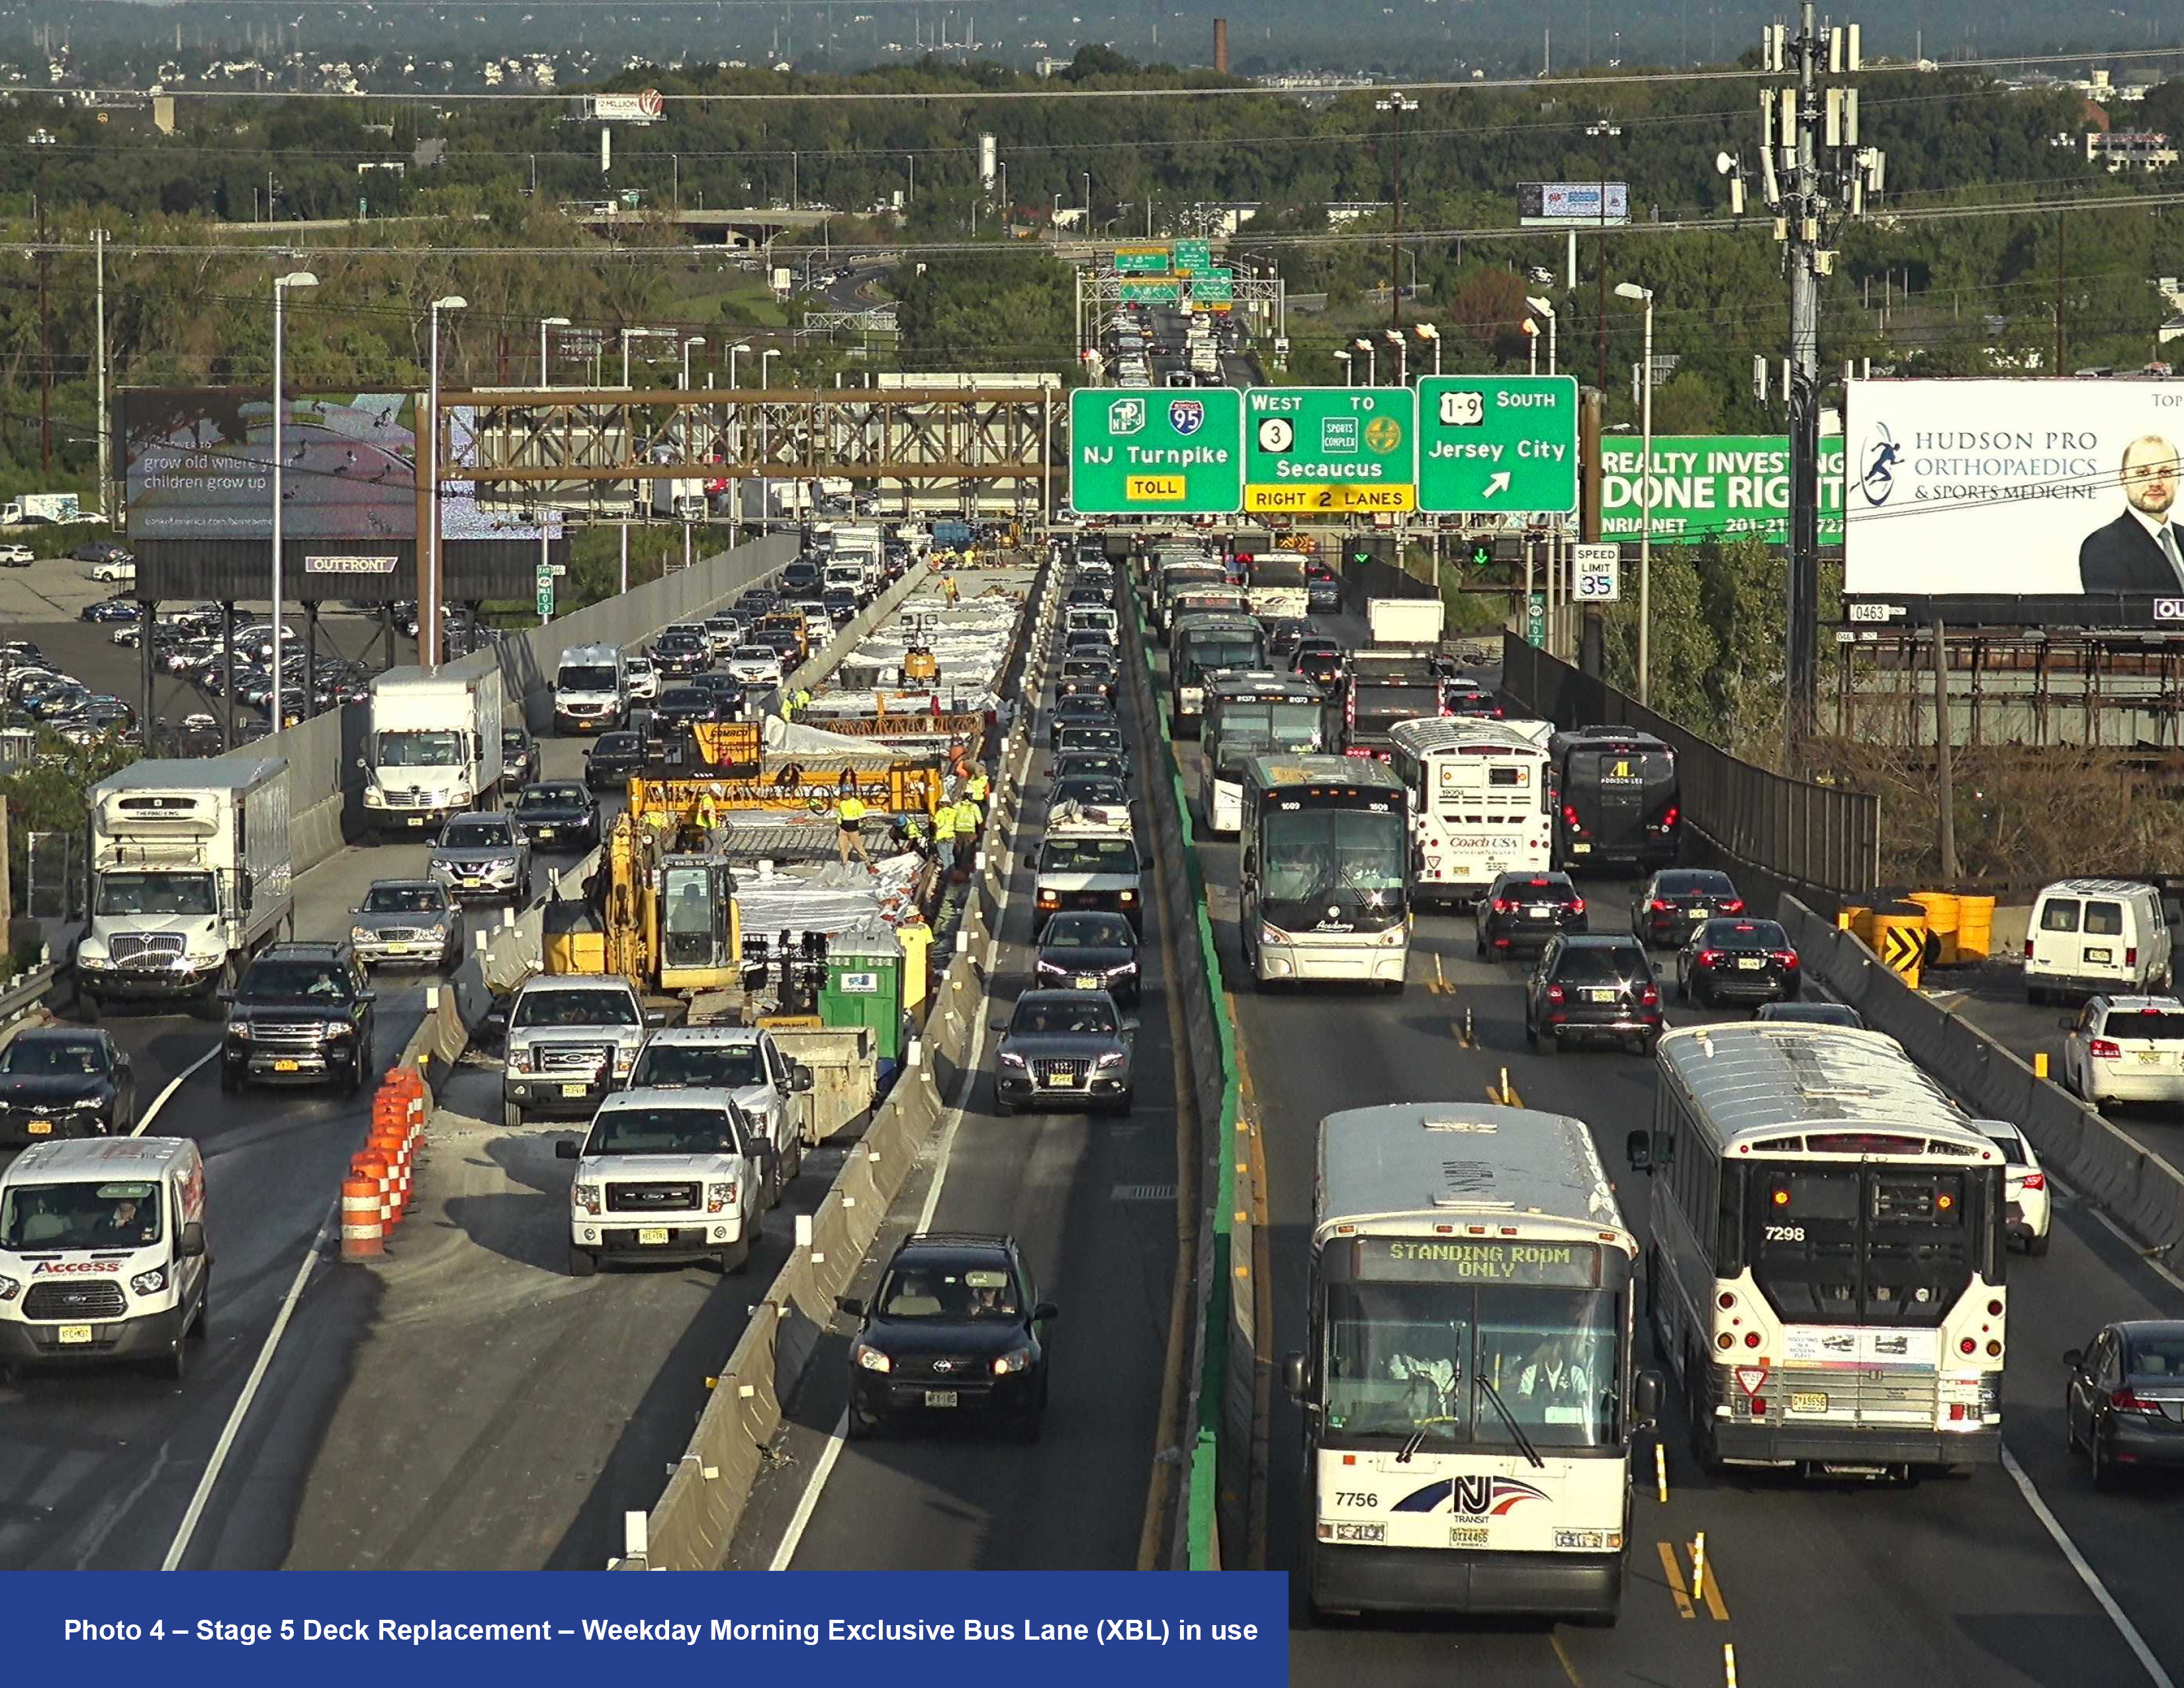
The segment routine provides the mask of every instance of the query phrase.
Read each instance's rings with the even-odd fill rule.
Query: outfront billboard
[[[1853,380],[1847,398],[1844,476],[1846,591],[1855,597],[2041,600],[2026,619],[2099,622],[2184,618],[2184,528],[2178,522],[2180,449],[2184,449],[2184,382],[2092,379]],[[2087,600],[2078,612],[2065,599]]]
[[[1517,186],[1517,206],[1520,225],[1530,226],[1619,226],[1629,221],[1629,191],[1624,182],[1525,183]]]

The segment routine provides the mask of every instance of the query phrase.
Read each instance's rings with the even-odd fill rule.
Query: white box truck
[[[1367,604],[1369,641],[1375,645],[1431,649],[1439,645],[1445,621],[1445,605],[1438,597],[1372,599]]]
[[[494,805],[502,774],[503,682],[497,668],[464,678],[448,671],[431,676],[415,666],[388,670],[373,680],[370,699],[370,722],[363,801],[367,827],[374,834],[419,836],[434,831],[452,815]]]
[[[99,782],[88,794],[92,878],[89,926],[75,951],[79,990],[87,1009],[110,1000],[160,1000],[195,997],[209,1005],[284,924],[292,927],[294,897],[289,768],[282,757],[242,751],[217,758],[140,760]]]
[[[26,493],[0,505],[0,527],[70,523],[82,519],[80,494],[73,492],[61,493]]]
[[[710,509],[702,478],[667,478],[650,481],[650,510],[655,519],[687,522],[702,522],[709,517]]]
[[[876,590],[884,576],[884,543],[883,529],[878,523],[850,523],[838,526],[832,533],[833,560],[844,564],[855,563],[863,570],[867,588]]]

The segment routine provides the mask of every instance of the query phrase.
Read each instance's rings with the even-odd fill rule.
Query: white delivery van
[[[626,724],[632,693],[626,660],[617,646],[597,643],[566,649],[561,654],[554,687],[554,708],[556,732],[569,734],[618,730]]]
[[[34,1145],[0,1172],[0,1362],[16,1367],[140,1359],[178,1379],[185,1373],[188,1342],[203,1338],[209,1312],[211,1262],[205,1240],[206,1184],[203,1163],[196,1142],[185,1138],[77,1139]]]
[[[2172,937],[2159,890],[2146,883],[2087,877],[2056,882],[2042,889],[2036,900],[2025,939],[2023,969],[2027,1000],[2036,1004],[2054,997],[2164,992],[2172,984]]]

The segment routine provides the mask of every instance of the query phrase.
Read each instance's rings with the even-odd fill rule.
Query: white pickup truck
[[[744,1271],[760,1234],[766,1192],[776,1182],[775,1150],[726,1093],[716,1090],[643,1088],[616,1093],[604,1100],[581,1145],[572,1138],[557,1141],[556,1156],[578,1162],[570,1195],[571,1275],[590,1277],[604,1257],[651,1260],[708,1259],[722,1271]]]

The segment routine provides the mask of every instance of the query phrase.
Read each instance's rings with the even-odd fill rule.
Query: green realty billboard
[[[1652,536],[1669,541],[1756,535],[1778,545],[1789,543],[1790,458],[1784,437],[1656,437],[1652,443]],[[1645,526],[1645,497],[1638,476],[1644,448],[1637,439],[1618,435],[1602,443],[1602,539],[1636,539]],[[1825,545],[1842,543],[1843,443],[1839,436],[1821,440],[1819,475],[1819,541]]]

